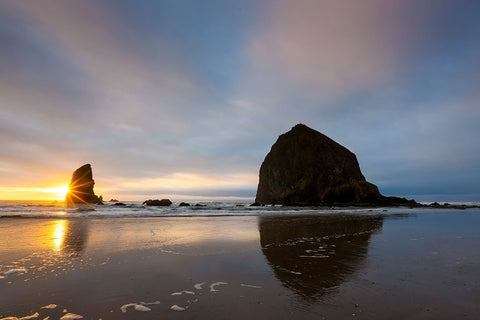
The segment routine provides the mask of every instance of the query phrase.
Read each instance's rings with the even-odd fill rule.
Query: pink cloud
[[[389,78],[401,67],[403,60],[408,58],[409,51],[415,47],[422,32],[423,25],[433,16],[434,10],[420,6],[412,6],[410,1],[390,1],[380,0],[358,1],[317,0],[283,1],[274,1],[271,12],[264,20],[257,35],[253,39],[250,50],[255,69],[263,73],[273,73],[275,81],[286,81],[288,85],[296,85],[314,90],[321,95],[336,95],[345,90],[353,90],[365,88]]]

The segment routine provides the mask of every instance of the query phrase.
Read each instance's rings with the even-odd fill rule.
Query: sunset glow
[[[61,200],[65,199],[65,196],[69,190],[69,187],[65,185],[63,186],[52,188],[41,188],[42,192],[48,193],[53,195],[55,198],[55,200]]]
[[[0,191],[1,199],[6,200],[48,200],[63,201],[66,194],[69,190],[68,186],[64,185],[65,186],[51,187],[0,187]]]

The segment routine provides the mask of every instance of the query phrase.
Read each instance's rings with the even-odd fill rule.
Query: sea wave
[[[0,201],[0,218],[76,218],[80,217],[101,218],[130,218],[153,217],[211,217],[234,216],[256,216],[274,214],[330,214],[334,213],[341,214],[378,214],[387,215],[405,213],[409,214],[415,211],[431,211],[431,208],[415,208],[411,209],[406,207],[392,208],[324,207],[297,207],[271,206],[251,207],[249,203],[229,202],[202,202],[197,205],[181,206],[177,202],[168,207],[146,206],[139,202],[125,202],[125,205],[115,205],[115,203],[106,203],[102,205],[91,205],[80,208],[66,208],[63,202],[31,201]],[[442,211],[455,209],[440,209]]]
[[[277,213],[286,214],[317,214],[337,212],[338,213],[378,213],[386,210],[383,208],[341,208],[297,207],[271,206],[253,207],[246,203],[216,202],[206,202],[190,206],[180,206],[179,203],[175,203],[168,207],[146,206],[139,202],[125,202],[124,206],[116,205],[113,203],[107,203],[103,205],[92,205],[82,208],[66,208],[62,202],[41,202],[35,201],[29,202],[25,201],[19,202],[7,201],[9,202],[0,202],[0,218],[64,218],[87,217],[101,218],[108,217],[174,217],[247,216],[254,216]]]

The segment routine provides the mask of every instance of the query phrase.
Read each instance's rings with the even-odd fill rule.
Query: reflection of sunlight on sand
[[[183,245],[189,246],[198,243],[210,242],[213,243],[221,243],[225,241],[251,241],[255,243],[259,241],[259,234],[257,228],[251,226],[256,224],[257,217],[238,217],[225,219],[217,217],[213,218],[207,217],[197,218],[174,218],[130,219],[96,220],[92,227],[90,241],[99,247],[102,247],[109,250],[125,250],[139,248],[149,248],[162,246]]]
[[[59,221],[55,221],[55,224],[53,232],[53,236],[54,248],[52,248],[56,251],[60,251],[62,247],[62,245],[64,241],[66,225],[66,221],[64,220],[57,220]]]
[[[2,232],[0,232],[0,247],[1,257],[13,255],[16,256],[21,256],[27,252],[39,252],[42,250],[46,250],[58,252],[63,248],[66,235],[68,231],[68,220],[58,219],[53,220],[47,219],[43,220],[25,219],[27,220],[11,221],[9,224],[2,220]],[[2,259],[0,259],[1,265]]]

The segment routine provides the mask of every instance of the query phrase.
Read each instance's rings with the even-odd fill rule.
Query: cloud
[[[293,1],[271,1],[269,13],[259,25],[259,30],[252,39],[250,49],[255,75],[271,82],[272,90],[282,90],[287,93],[300,92],[304,95],[325,101],[369,89],[395,80],[409,60],[423,50],[422,46],[434,31],[445,10],[452,8],[443,2],[430,2],[372,0],[362,1],[309,0]]]

